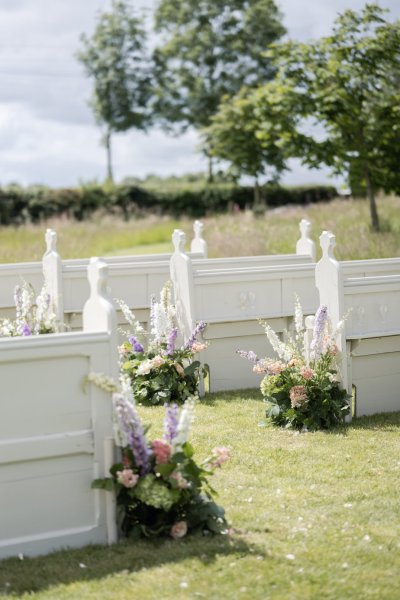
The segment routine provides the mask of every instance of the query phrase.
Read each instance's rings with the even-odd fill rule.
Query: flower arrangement
[[[145,431],[135,407],[130,398],[131,391],[123,391],[113,394],[115,443],[120,447],[121,460],[110,469],[111,477],[94,480],[92,487],[116,492],[120,518],[119,522],[122,533],[128,537],[150,537],[168,535],[176,539],[184,537],[188,532],[213,533],[222,533],[226,531],[226,522],[223,509],[214,502],[212,498],[215,492],[208,483],[208,477],[229,458],[229,450],[224,447],[214,448],[209,457],[199,464],[193,460],[194,449],[187,439],[190,426],[193,420],[195,402],[193,398],[187,400],[180,411],[176,404],[166,405],[163,439],[147,440]]]
[[[127,334],[128,339],[119,347],[122,372],[126,373],[129,377],[136,402],[148,405],[161,405],[167,402],[183,403],[189,397],[198,395],[200,375],[205,373],[205,368],[201,366],[199,360],[194,360],[194,356],[206,348],[207,344],[197,341],[199,336],[206,326],[205,322],[200,322],[195,328],[187,342],[181,346],[177,345],[179,333],[175,320],[175,308],[171,303],[171,286],[168,282],[161,292],[159,302],[152,298],[150,320],[150,333],[146,332],[124,302],[117,300],[132,330]]]
[[[0,319],[0,337],[27,336],[50,333],[54,333],[59,329],[50,294],[48,293],[46,283],[37,297],[33,288],[29,283],[23,281],[21,285],[16,286],[14,292],[14,297],[16,309],[16,317],[14,320],[8,319]]]
[[[296,298],[295,311],[295,336],[286,333],[287,342],[282,342],[268,324],[262,322],[269,342],[280,359],[258,359],[255,353],[238,350],[238,354],[254,363],[253,372],[264,374],[260,388],[267,406],[266,414],[273,424],[295,429],[306,430],[329,429],[342,423],[350,410],[347,392],[341,388],[336,363],[337,347],[335,341],[345,322],[341,321],[335,331],[331,333],[326,305],[319,307],[314,320],[313,337],[308,349],[305,345],[305,331],[303,315],[300,303]]]

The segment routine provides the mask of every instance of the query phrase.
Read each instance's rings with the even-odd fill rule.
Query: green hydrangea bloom
[[[166,511],[170,510],[173,505],[179,498],[179,491],[170,489],[160,480],[156,478],[156,476],[152,474],[148,474],[140,480],[135,489],[135,496],[141,501],[146,504]]]

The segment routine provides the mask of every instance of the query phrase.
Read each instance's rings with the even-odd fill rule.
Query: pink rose
[[[171,447],[168,443],[163,440],[154,440],[152,443],[152,449],[156,460],[156,464],[164,464],[168,463],[171,455]]]
[[[187,525],[186,521],[178,521],[171,527],[170,534],[173,539],[178,539],[182,538],[186,535],[187,531]]]
[[[117,474],[117,481],[125,487],[128,488],[132,488],[136,485],[139,478],[139,475],[134,473],[131,469],[123,469],[123,471],[117,471],[116,476]]]

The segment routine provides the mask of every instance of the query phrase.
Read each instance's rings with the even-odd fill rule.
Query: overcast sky
[[[92,86],[74,56],[78,46],[81,32],[92,33],[98,12],[109,6],[109,0],[0,0],[0,185],[12,182],[23,184],[40,183],[56,187],[73,186],[80,182],[103,181],[105,174],[105,150],[99,144],[100,132],[87,105]],[[142,177],[150,173],[165,175],[205,170],[205,164],[196,149],[197,137],[194,131],[177,138],[168,137],[160,131],[154,130],[146,135],[133,130],[126,134],[115,136],[114,147],[114,167],[117,181],[130,175]],[[347,8],[358,10],[365,4],[364,0],[278,0],[290,38],[305,40],[329,34],[336,14]],[[327,171],[308,171],[293,162],[291,174],[286,175],[284,181],[290,183],[327,182]],[[400,0],[380,0],[379,5],[390,9],[389,19],[400,18]],[[154,0],[134,0],[134,6],[151,10]]]

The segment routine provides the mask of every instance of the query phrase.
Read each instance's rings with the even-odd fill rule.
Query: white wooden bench
[[[45,238],[47,248],[42,262],[22,263],[0,265],[0,317],[11,317],[15,316],[14,293],[15,286],[23,279],[32,285],[38,293],[43,284],[43,272],[50,285],[51,296],[56,299],[56,310],[58,319],[74,331],[82,328],[82,309],[89,292],[86,274],[89,259],[78,259],[62,260],[57,251],[57,233],[48,228]],[[152,294],[158,295],[169,276],[169,261],[172,253],[108,257],[103,259],[109,266],[109,284],[115,298],[123,299],[135,313],[138,319],[144,322],[148,320],[150,301]],[[193,226],[194,232],[190,255],[194,258],[202,258],[207,256],[207,244],[203,237],[203,224],[199,221],[195,221]],[[118,318],[120,324],[126,323],[120,312]]]
[[[236,349],[252,349],[262,357],[271,351],[262,328],[258,322],[259,318],[268,319],[278,332],[289,326],[293,316],[295,293],[299,296],[306,311],[315,312],[318,300],[314,273],[315,265],[312,255],[291,255],[252,257],[243,257],[228,259],[193,260],[184,252],[185,234],[179,230],[174,230],[173,241],[175,250],[171,260],[171,278],[174,290],[178,321],[186,339],[197,322],[203,319],[208,325],[202,337],[211,343],[203,353],[201,359],[210,366],[210,391],[257,387],[258,380],[245,363],[236,354]]]
[[[316,283],[319,293],[320,303],[326,305],[334,328],[342,317],[349,312],[344,329],[338,341],[342,352],[340,365],[344,387],[350,392],[355,386],[357,416],[400,410],[400,258],[338,262],[334,257],[335,237],[331,232],[323,232],[320,238],[323,255],[316,267]]]
[[[20,554],[33,555],[45,553],[58,548],[116,541],[115,505],[112,495],[90,488],[93,478],[107,475],[114,454],[111,395],[91,384],[83,391],[84,379],[92,372],[101,372],[113,377],[118,377],[118,361],[116,347],[116,319],[115,312],[106,294],[106,265],[94,260],[89,266],[92,291],[84,316],[84,331],[19,338],[0,338],[0,478],[1,500],[0,523],[0,558]]]

